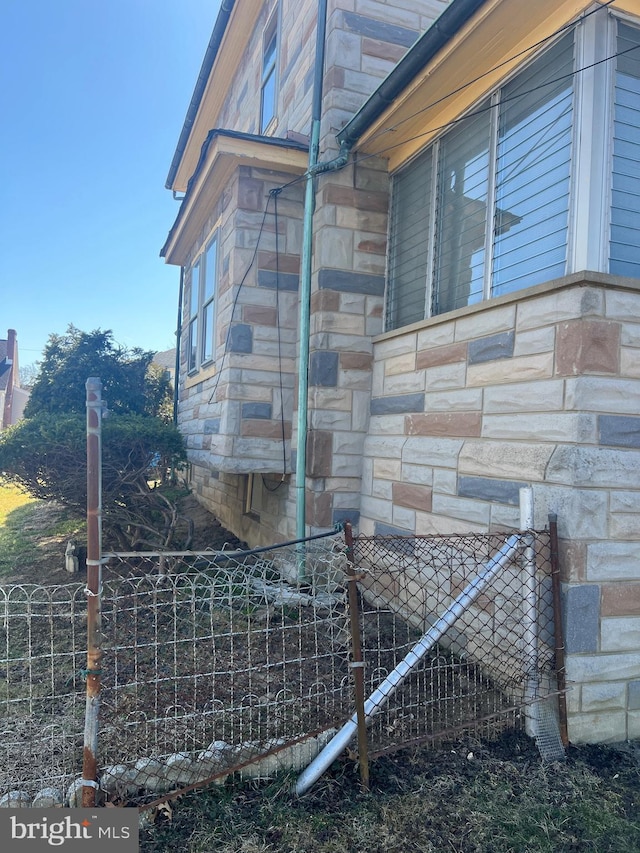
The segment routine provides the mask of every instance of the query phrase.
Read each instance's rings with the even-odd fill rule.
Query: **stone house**
[[[188,441],[192,488],[230,530],[253,545],[266,544],[350,520],[365,534],[394,532],[425,534],[499,530],[517,527],[519,489],[533,488],[536,527],[544,527],[550,511],[558,514],[564,576],[570,736],[575,743],[640,737],[640,169],[640,0],[589,3],[584,0],[389,0],[223,0],[166,184],[183,200],[161,254],[180,269],[180,329],[179,424]]]
[[[24,409],[28,400],[29,392],[20,387],[17,335],[15,329],[8,329],[7,339],[0,339],[0,431],[18,422],[23,416]]]

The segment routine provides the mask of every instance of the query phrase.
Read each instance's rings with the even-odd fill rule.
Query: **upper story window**
[[[260,133],[264,133],[267,129],[276,115],[277,101],[277,38],[278,34],[277,15],[274,13],[265,31],[263,39],[263,52],[261,82],[260,119]]]
[[[191,268],[188,298],[188,348],[187,353],[188,371],[192,372],[212,361],[215,354],[215,303],[217,287],[218,263],[218,239],[216,233],[206,246],[204,251],[193,264]]]
[[[539,284],[570,272],[589,269],[640,277],[640,114],[640,30],[604,15],[595,15],[562,37],[508,82],[472,110],[393,177],[390,217],[390,249],[386,328],[393,329],[496,296]],[[597,27],[605,27],[609,38],[598,38]],[[606,121],[613,100],[614,121]],[[587,70],[576,75],[576,65]]]

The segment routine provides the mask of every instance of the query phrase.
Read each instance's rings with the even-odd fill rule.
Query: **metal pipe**
[[[304,538],[306,529],[305,487],[306,483],[306,453],[308,410],[308,377],[310,322],[310,306],[313,240],[313,216],[315,204],[314,179],[313,171],[318,161],[322,99],[322,84],[326,31],[327,0],[319,0],[318,9],[312,114],[308,166],[305,189],[299,301],[299,336],[300,340],[298,374],[297,420],[297,446],[295,487],[296,503],[296,538]],[[304,580],[304,561],[299,571],[300,580]]]
[[[530,487],[520,489],[520,527],[524,537],[525,546],[523,555],[525,574],[524,652],[527,657],[527,673],[525,685],[525,728],[528,735],[534,737],[538,736],[538,706],[536,702],[539,692],[538,649],[537,616],[538,612],[535,551],[533,537],[530,532],[534,526],[533,492]]]
[[[358,738],[358,754],[361,782],[364,789],[369,791],[369,771],[367,726],[364,705],[365,692],[364,683],[364,662],[362,654],[360,627],[360,612],[357,585],[358,577],[354,569],[354,551],[353,532],[351,522],[346,522],[344,528],[345,541],[347,552],[347,564],[348,594],[351,640],[351,659],[350,666],[353,672]]]
[[[181,331],[182,321],[182,309],[184,290],[184,266],[180,267],[179,298],[176,333],[176,350],[173,397],[173,422],[176,427],[178,423],[179,384],[180,370]]]
[[[101,498],[102,484],[101,459],[102,385],[100,378],[90,377],[86,382],[87,464],[87,582],[85,590],[87,598],[87,629],[86,696],[82,781],[82,808],[91,808],[95,806],[95,800],[97,769],[98,729],[101,683],[101,605],[100,601],[102,580],[101,563],[102,539],[102,502]]]
[[[556,677],[558,692],[558,710],[560,734],[562,742],[565,747],[569,745],[566,690],[565,648],[562,618],[561,589],[557,524],[557,514],[549,514],[550,552],[554,619],[555,659]]]
[[[479,573],[456,598],[443,614],[414,646],[404,658],[371,695],[365,704],[364,709],[367,720],[376,714],[419,662],[475,600],[519,549],[521,538],[521,534],[513,534]],[[357,729],[357,717],[355,713],[350,719],[301,774],[298,779],[295,788],[295,793],[302,796],[338,757],[348,745]]]

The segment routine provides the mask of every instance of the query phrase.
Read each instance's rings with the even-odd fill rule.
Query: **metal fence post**
[[[364,678],[364,665],[362,653],[360,631],[360,618],[357,585],[358,577],[354,569],[354,548],[352,526],[348,521],[344,526],[345,541],[347,552],[348,598],[349,607],[352,656],[350,666],[353,672],[358,736],[358,753],[361,781],[364,790],[369,790],[369,771],[367,726],[364,705],[365,701]]]
[[[100,378],[90,377],[86,383],[87,451],[87,582],[85,590],[87,597],[87,634],[86,699],[82,780],[82,807],[91,808],[95,806],[96,791],[98,738],[101,680],[101,634],[102,538],[101,522],[102,518],[101,494],[102,488],[101,430],[102,410],[102,384]]]
[[[565,747],[569,744],[566,693],[565,645],[562,619],[561,586],[558,540],[557,519],[557,514],[549,514],[550,549],[553,598],[555,641],[555,662],[558,693],[558,703],[559,725],[562,742]]]

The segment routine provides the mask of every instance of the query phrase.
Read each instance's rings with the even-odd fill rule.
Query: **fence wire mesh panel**
[[[325,733],[349,715],[352,701],[347,666],[348,631],[343,580],[346,560],[343,536],[336,536],[251,552],[111,556],[104,573],[102,613],[103,657],[100,734],[101,787],[108,798],[142,802],[159,794],[239,770],[243,776],[268,775],[281,768],[303,766],[329,736]]]
[[[2,659],[0,663],[0,694],[3,712],[0,739],[0,805],[12,806],[39,805],[45,807],[61,804],[65,790],[81,770],[84,717],[84,693],[83,670],[86,658],[86,601],[83,584],[58,586],[16,585],[0,589],[0,606],[4,638]]]
[[[527,533],[514,555],[382,705],[370,722],[369,741],[372,756],[418,742],[442,740],[464,731],[490,736],[507,727],[519,726],[540,701],[555,694],[553,600],[548,532]],[[473,534],[466,536],[402,537],[359,537],[354,541],[353,560],[358,573],[367,696],[371,695],[504,545],[506,536]]]

